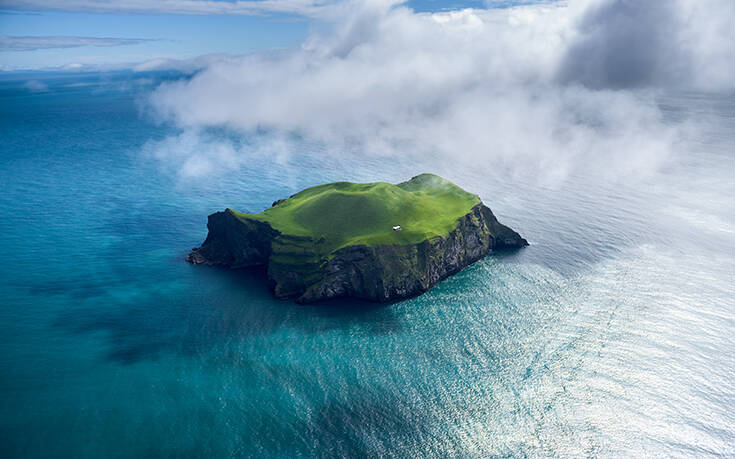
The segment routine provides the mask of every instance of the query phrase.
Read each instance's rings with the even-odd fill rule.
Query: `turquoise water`
[[[5,457],[318,456],[703,456],[735,455],[735,209],[735,99],[690,94],[661,97],[662,111],[673,121],[687,116],[706,121],[708,129],[683,140],[686,154],[672,157],[658,175],[635,182],[601,181],[580,173],[552,186],[533,176],[423,160],[383,160],[355,155],[337,161],[312,144],[292,156],[254,155],[234,170],[206,179],[183,179],[150,151],[179,132],[148,117],[144,97],[162,76],[122,74],[52,76],[43,80],[49,90],[34,93],[23,86],[29,78],[0,80],[0,216],[0,298],[0,443]],[[418,298],[385,306],[340,300],[310,307],[272,299],[261,274],[195,267],[183,262],[186,252],[206,237],[206,214],[228,207],[255,212],[303,187],[331,180],[403,180],[421,172],[435,172],[481,195],[501,219],[522,233],[533,244],[521,252],[486,258]],[[232,134],[209,132],[209,139]]]

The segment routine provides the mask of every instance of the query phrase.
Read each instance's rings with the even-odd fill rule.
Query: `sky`
[[[215,54],[238,55],[297,46],[307,37],[309,30],[329,18],[335,2],[314,0],[266,0],[250,2],[183,0],[156,1],[132,0],[109,2],[90,0],[0,0],[0,68],[5,70],[71,68],[82,66],[100,67],[129,66],[156,59],[189,59],[200,55]],[[438,11],[450,9],[495,7],[500,8],[510,5],[505,1],[486,3],[482,0],[415,0],[405,4],[418,12]]]
[[[99,65],[110,64],[133,64],[157,58],[183,59],[211,53],[244,54],[262,50],[282,48],[296,45],[305,37],[309,22],[304,18],[280,15],[269,16],[168,14],[123,14],[55,11],[25,12],[6,12],[0,18],[0,65],[7,69],[20,68],[32,69],[61,67],[73,64]],[[18,42],[28,41],[30,37],[39,37],[36,49],[29,45],[27,50],[13,50],[6,37],[19,37]],[[109,45],[102,46],[93,40],[108,39]],[[79,43],[80,38],[91,39],[89,43]]]

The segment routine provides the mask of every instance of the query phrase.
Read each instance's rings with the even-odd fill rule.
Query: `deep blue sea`
[[[708,127],[681,139],[683,153],[672,157],[653,175],[635,180],[599,180],[579,172],[552,184],[530,174],[495,172],[439,162],[352,155],[338,161],[305,142],[302,151],[285,157],[264,152],[207,179],[183,179],[150,151],[179,132],[154,120],[145,111],[146,94],[166,75],[107,73],[5,76],[0,82],[0,443],[1,457],[280,457],[321,456],[471,457],[598,456],[608,457],[735,456],[735,97],[682,94],[660,96],[661,111],[673,121],[689,117]],[[434,172],[480,195],[501,220],[521,232],[533,245],[519,252],[488,257],[415,299],[386,305],[341,301],[306,306],[272,299],[262,273],[195,267],[183,261],[187,251],[205,239],[207,214],[229,207],[254,212],[307,186],[338,180],[399,182],[421,172]]]

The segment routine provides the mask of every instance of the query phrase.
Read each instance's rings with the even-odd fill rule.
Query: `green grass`
[[[455,228],[459,218],[465,215],[480,202],[478,197],[435,175],[423,174],[398,185],[381,182],[363,184],[346,182],[336,182],[308,188],[260,213],[254,214],[235,212],[240,219],[252,219],[269,223],[273,228],[286,235],[311,237],[316,243],[289,239],[274,247],[275,254],[286,261],[292,258],[297,261],[332,252],[340,248],[353,245],[379,245],[414,244],[433,237],[445,235]],[[393,225],[402,225],[402,231],[392,231]]]

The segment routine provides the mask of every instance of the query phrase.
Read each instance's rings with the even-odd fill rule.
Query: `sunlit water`
[[[441,163],[351,158],[335,163],[312,145],[288,158],[254,157],[237,169],[202,179],[183,179],[148,153],[152,144],[177,132],[148,120],[141,101],[151,82],[123,75],[103,77],[93,75],[51,78],[48,91],[32,92],[22,86],[25,80],[0,82],[0,248],[4,259],[0,265],[0,446],[5,457],[318,456],[682,456],[735,455],[735,126],[735,98],[683,95],[660,97],[664,113],[673,120],[692,116],[708,128],[685,140],[686,147],[653,176],[633,181],[595,180],[579,172],[554,185],[522,174],[490,173]],[[308,307],[271,299],[262,274],[195,267],[182,261],[187,251],[206,237],[206,214],[227,207],[255,211],[306,186],[333,180],[403,180],[422,172],[435,172],[482,196],[500,218],[525,235],[533,245],[519,252],[486,258],[416,299],[387,305],[337,301]]]

